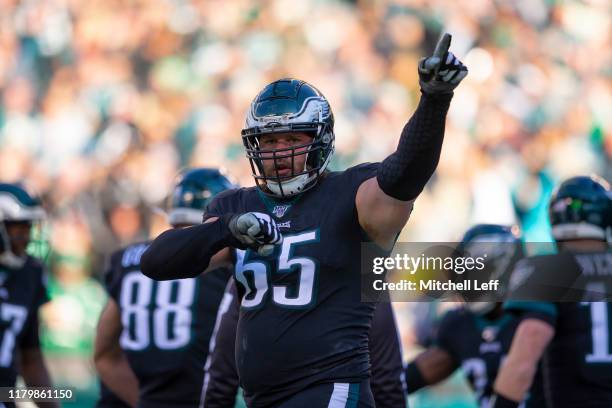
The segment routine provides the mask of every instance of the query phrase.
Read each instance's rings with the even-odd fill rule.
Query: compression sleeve
[[[389,196],[404,201],[414,200],[422,191],[435,170],[439,161],[444,134],[446,116],[453,94],[440,94],[434,95],[422,93],[418,107],[402,131],[397,149],[381,163],[377,173],[377,181],[382,191]]]
[[[196,277],[207,268],[212,257],[223,248],[230,247],[244,249],[243,244],[233,237],[228,227],[229,221],[235,214],[225,214],[214,221],[182,229],[173,229],[166,231],[155,239],[141,257],[141,271],[148,277],[155,280],[167,280]]]

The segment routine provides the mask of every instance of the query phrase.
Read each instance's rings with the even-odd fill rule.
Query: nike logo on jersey
[[[277,227],[280,229],[281,228],[291,228],[291,222],[290,220],[282,223],[277,223]]]

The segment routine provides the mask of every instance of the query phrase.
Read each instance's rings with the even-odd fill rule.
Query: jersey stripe
[[[349,389],[350,383],[334,383],[333,391],[329,401],[328,408],[346,408],[349,393]]]

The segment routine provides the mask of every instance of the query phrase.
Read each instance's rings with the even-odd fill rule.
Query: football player
[[[146,407],[191,407],[199,405],[203,378],[203,367],[205,363],[218,309],[231,273],[228,267],[220,267],[208,274],[188,279],[160,282],[151,280],[140,272],[140,258],[150,243],[145,242],[132,245],[113,254],[105,277],[109,300],[101,316],[97,331],[95,355],[95,362],[102,381],[118,396],[132,406]],[[175,188],[169,213],[169,223],[175,228],[180,229],[200,222],[205,205],[222,191],[234,187],[228,179],[217,170],[200,168],[188,171],[183,175]]]
[[[461,368],[473,390],[480,406],[486,408],[493,391],[493,383],[502,360],[509,351],[513,336],[519,321],[517,317],[503,312],[501,302],[473,300],[466,302],[464,306],[448,311],[441,320],[436,337],[436,345],[429,348],[409,363],[406,369],[407,387],[408,393],[412,393],[428,385],[436,384],[449,377],[456,369]],[[485,266],[487,273],[503,278],[508,276],[516,262],[522,257],[523,252],[518,228],[491,224],[479,224],[469,229],[463,237],[461,247],[470,253],[479,252],[486,252],[487,256]],[[531,396],[529,407],[541,407],[540,392],[535,391]]]
[[[99,381],[100,393],[99,399],[96,403],[95,408],[128,408],[131,406],[119,397],[113,392],[101,381]]]
[[[360,249],[363,241],[376,243],[387,254],[407,221],[415,199],[423,189],[436,167],[440,156],[446,117],[454,89],[468,72],[463,64],[449,52],[450,34],[445,34],[440,40],[432,57],[425,58],[418,64],[422,94],[418,108],[402,132],[397,150],[381,163],[367,163],[339,172],[325,171],[334,151],[333,114],[326,98],[313,86],[298,79],[282,79],[267,85],[251,103],[242,137],[257,186],[233,190],[219,195],[207,208],[203,224],[189,229],[165,231],[154,241],[142,257],[142,270],[149,277],[159,280],[195,277],[219,261],[233,259],[235,267],[234,275],[242,295],[236,342],[236,365],[247,404],[253,407],[299,407],[374,406],[369,381],[368,336],[375,304],[361,302]]]
[[[44,218],[45,214],[40,202],[29,194],[23,187],[17,184],[0,184],[0,387],[14,387],[18,375],[22,376],[27,387],[48,387],[52,385],[40,348],[38,315],[40,306],[48,301],[46,289],[46,278],[43,265],[27,254],[26,249],[30,241],[32,223],[40,221]],[[0,402],[0,407],[15,407],[13,402]],[[56,402],[38,403],[37,405],[59,407]]]
[[[403,373],[403,361],[396,323],[391,303],[387,302],[382,302],[377,305],[372,321],[369,344],[372,368],[371,386],[376,408],[406,408],[407,404],[405,394],[405,381]],[[223,312],[215,338],[211,342],[211,347],[205,367],[206,372],[203,393],[204,404],[202,408],[225,408],[234,406],[239,385],[239,381],[234,356],[236,333],[240,307],[239,298],[235,285],[231,284],[227,294],[231,297],[229,306]]]
[[[544,395],[550,408],[612,407],[612,359],[610,315],[610,303],[595,301],[588,295],[605,295],[609,300],[610,288],[604,285],[596,291],[587,290],[578,292],[588,296],[581,302],[561,302],[563,295],[576,293],[568,289],[583,276],[597,276],[608,281],[612,270],[612,254],[610,247],[612,232],[612,201],[609,184],[604,180],[594,176],[572,178],[562,183],[553,195],[549,205],[549,216],[552,227],[552,235],[557,243],[559,254],[530,257],[518,263],[511,279],[512,292],[504,308],[522,315],[523,320],[518,327],[509,353],[494,385],[496,395],[492,399],[492,407],[516,407],[531,385],[538,361],[542,358],[544,381]],[[534,293],[529,289],[543,282],[547,292],[553,292],[558,299],[550,301],[526,301],[525,293]]]

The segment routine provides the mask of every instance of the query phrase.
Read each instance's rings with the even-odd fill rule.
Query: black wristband
[[[490,408],[517,408],[521,404],[520,403],[509,399],[500,394],[496,393],[495,393],[490,400],[489,407]]]
[[[409,394],[415,392],[420,389],[428,385],[423,377],[421,372],[415,362],[410,362],[407,366],[405,370],[406,383],[407,387],[407,391]]]

